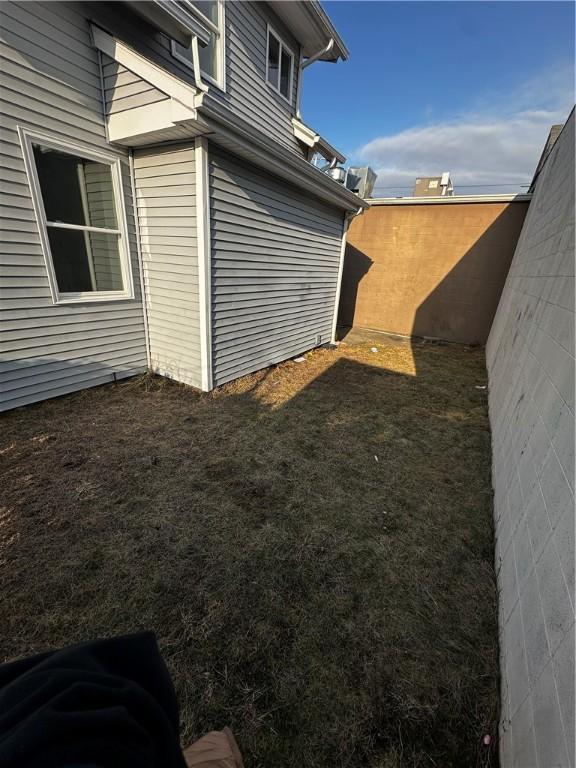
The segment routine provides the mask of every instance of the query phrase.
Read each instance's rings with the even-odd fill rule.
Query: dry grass
[[[178,689],[184,741],[229,723],[237,735],[248,766],[309,768],[494,765],[498,700],[497,641],[491,512],[490,445],[486,400],[483,351],[455,347],[382,345],[374,355],[370,343],[312,352],[303,365],[291,362],[244,379],[209,396],[154,377],[87,391],[10,413],[2,419],[0,455],[3,471],[3,506],[0,511],[1,657],[7,659],[90,638],[154,628]],[[484,733],[493,735],[493,747],[481,746]]]

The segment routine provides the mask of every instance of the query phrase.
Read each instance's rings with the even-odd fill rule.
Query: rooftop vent
[[[371,197],[374,187],[377,175],[369,166],[363,167],[350,167],[347,175],[346,184],[347,188],[354,192],[364,199]]]
[[[346,184],[347,174],[347,170],[340,166],[335,166],[333,167],[329,167],[324,171],[328,176],[338,183],[342,184]]]

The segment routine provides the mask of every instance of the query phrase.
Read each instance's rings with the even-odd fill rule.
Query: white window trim
[[[53,304],[86,303],[133,299],[134,293],[128,235],[127,220],[123,193],[121,163],[118,157],[110,154],[98,152],[84,146],[18,127],[18,131],[42,247]],[[112,229],[59,223],[57,228],[118,234],[122,278],[124,287],[123,291],[105,291],[66,293],[60,292],[52,259],[47,227],[51,222],[47,221],[44,204],[32,147],[34,143],[77,156],[107,164],[111,167],[111,172],[118,229]]]
[[[218,0],[218,25],[215,24],[191,4],[190,9],[200,18],[203,25],[216,34],[218,39],[217,52],[217,61],[218,77],[214,78],[209,74],[202,70],[201,71],[202,78],[218,88],[222,91],[226,93],[226,63],[225,30],[226,26],[225,21],[225,4],[224,0]],[[171,50],[172,56],[192,70],[194,69],[193,62],[178,51],[177,44],[174,40],[171,40]]]
[[[285,43],[283,39],[271,25],[267,23],[266,56],[266,84],[285,101],[292,106],[292,102],[294,79],[296,57],[292,49]],[[272,33],[280,43],[279,56],[278,81],[278,87],[274,86],[270,81],[268,77],[269,65],[269,47],[270,33]],[[289,85],[289,94],[287,98],[280,90],[281,74],[281,68],[282,52],[284,48],[290,55],[292,60],[291,73]]]

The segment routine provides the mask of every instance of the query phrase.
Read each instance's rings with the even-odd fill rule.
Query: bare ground
[[[153,376],[90,390],[9,413],[0,422],[2,505],[0,509],[0,657],[5,660],[82,640],[148,628],[155,630],[179,694],[184,744],[208,730],[229,724],[236,734],[248,766],[314,768],[495,765],[498,680],[489,433],[483,351],[450,346],[392,344],[379,337],[375,354],[369,342],[310,353],[304,363],[288,362],[206,395]],[[484,734],[492,735],[492,747],[482,745]]]

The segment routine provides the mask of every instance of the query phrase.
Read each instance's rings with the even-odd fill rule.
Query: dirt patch
[[[232,726],[249,766],[326,768],[336,766],[495,766],[498,674],[489,430],[484,386],[486,377],[482,350],[450,346],[394,344],[378,340],[309,353],[304,363],[289,362],[235,382],[207,396],[155,376],[90,390],[12,412],[3,417],[0,442],[3,496],[0,512],[1,656],[9,659],[86,639],[150,628],[156,633],[178,690],[185,743],[210,729]],[[482,746],[483,735],[491,734],[493,747]]]

